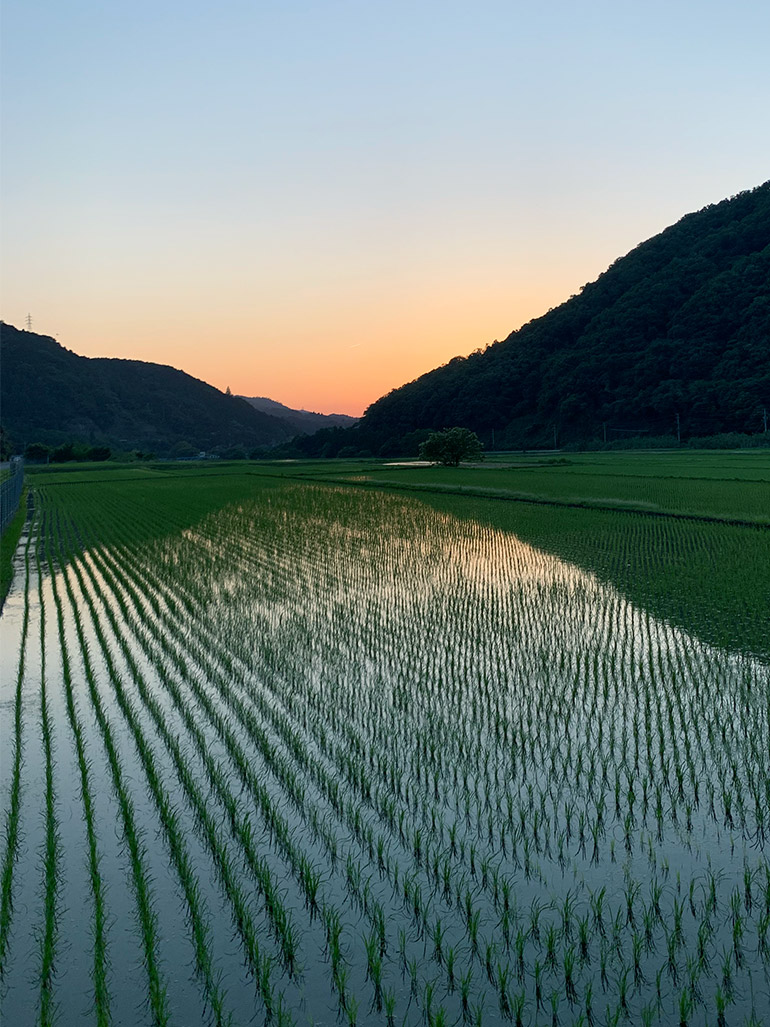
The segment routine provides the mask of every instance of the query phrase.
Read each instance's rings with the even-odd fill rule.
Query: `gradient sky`
[[[33,328],[82,355],[130,357],[172,364],[223,389],[273,398],[296,407],[358,414],[380,395],[457,355],[486,345],[567,298],[621,255],[690,211],[761,183],[770,176],[769,3],[757,2],[487,2],[462,3],[389,0],[238,2],[2,0],[2,277],[0,317],[22,328],[29,312]]]

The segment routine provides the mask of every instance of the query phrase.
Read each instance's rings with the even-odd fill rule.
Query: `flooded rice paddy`
[[[19,554],[16,580],[2,617],[2,1013],[6,1023],[111,1024],[762,1024],[770,1011],[770,669],[762,660],[713,648],[649,615],[599,579],[500,530],[389,494],[284,485],[221,508],[191,526],[157,524],[139,537],[135,525],[158,514],[109,497],[97,505],[75,489],[42,492]]]

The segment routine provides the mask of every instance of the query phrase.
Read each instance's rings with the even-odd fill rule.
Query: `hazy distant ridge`
[[[280,419],[288,424],[295,434],[311,434],[323,428],[338,427],[349,427],[356,423],[358,419],[347,414],[323,414],[302,409],[298,410],[266,397],[246,397],[241,398],[258,410]]]

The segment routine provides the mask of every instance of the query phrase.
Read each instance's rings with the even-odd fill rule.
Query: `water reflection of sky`
[[[745,930],[758,933],[767,848],[755,799],[769,773],[768,667],[756,659],[718,650],[649,615],[595,576],[496,529],[387,494],[290,488],[221,511],[182,533],[139,549],[94,550],[83,558],[84,590],[103,612],[124,618],[115,587],[131,612],[125,627],[128,650],[202,781],[206,773],[166,685],[173,676],[210,739],[207,751],[228,771],[244,810],[252,806],[199,697],[209,697],[285,818],[295,843],[323,873],[323,894],[343,911],[350,969],[360,995],[371,987],[361,940],[371,928],[365,905],[377,901],[387,913],[389,973],[400,990],[400,1022],[425,1022],[423,990],[415,997],[395,963],[400,934],[425,983],[447,969],[435,961],[402,896],[405,880],[425,897],[425,923],[441,920],[447,939],[476,972],[475,995],[495,1008],[495,985],[478,967],[486,945],[514,966],[513,947],[505,939],[493,875],[510,884],[526,973],[517,984],[531,1000],[535,964],[544,964],[546,928],[559,929],[559,961],[577,939],[562,930],[565,905],[575,901],[575,917],[590,917],[603,888],[608,906],[606,935],[592,927],[589,955],[577,973],[582,996],[590,983],[611,1014],[615,984],[605,989],[598,968],[606,955],[613,983],[623,972],[657,888],[662,916],[653,923],[630,1008],[632,1020],[653,997],[671,918],[686,898],[694,910],[683,923],[678,980],[667,980],[662,1016],[673,1015],[687,960],[695,959],[710,881],[719,895],[707,938],[709,959],[733,945],[730,903],[748,877],[756,882],[754,910],[744,910]],[[292,869],[272,832],[252,813],[256,835],[304,932],[305,974],[301,986],[284,981],[288,1003],[298,1016],[321,1022],[336,1009],[321,922],[309,916]],[[119,746],[146,830],[146,842],[169,923],[183,924],[155,815],[131,741],[124,732]],[[112,638],[115,663],[138,710],[201,868],[210,866],[172,765],[159,742],[118,641]],[[88,632],[101,693],[115,725],[122,721],[72,569],[43,581],[47,649],[57,650],[52,587],[64,591],[66,573]],[[214,911],[214,935],[233,956],[232,927],[213,872],[201,886]],[[57,795],[70,814],[64,834],[70,859],[78,853],[77,775],[69,772]],[[763,966],[754,941],[734,973],[744,983],[733,1001],[741,1017],[750,1011],[749,975]],[[471,953],[462,905],[470,894],[481,915],[481,954]],[[236,712],[249,709],[281,763],[270,764]],[[238,961],[227,969],[233,1003],[248,1008],[249,984]],[[20,628],[18,593],[0,624],[14,654]],[[59,685],[50,691],[60,746],[67,745],[65,704]],[[95,754],[100,738],[81,682],[77,700]],[[276,766],[296,772],[304,797],[301,809],[282,785]],[[37,716],[39,663],[29,661],[29,723]],[[37,765],[27,794],[41,800],[39,739],[26,752]],[[451,888],[445,894],[430,870],[432,860],[445,861]],[[78,649],[71,609],[64,605],[65,636],[73,653]],[[385,842],[386,870],[366,843],[367,832]],[[704,973],[698,986],[711,1007],[718,978]],[[174,985],[189,1012],[195,991],[186,977]],[[37,806],[25,820],[33,840],[42,838]],[[460,1018],[458,993],[444,989],[440,1000]],[[107,852],[114,877],[121,864],[113,833]],[[107,821],[115,812],[107,786],[99,797]],[[190,678],[164,653],[178,645]],[[125,882],[114,879],[121,908],[131,908]],[[39,603],[31,597],[32,638],[38,638]],[[119,951],[137,953],[130,923]],[[10,710],[13,688],[6,676],[1,701]],[[34,898],[36,881],[27,876],[24,893]],[[330,854],[330,831],[339,850],[336,864]],[[369,792],[361,793],[360,773],[370,778]],[[60,676],[60,663],[51,655],[48,668]],[[94,764],[108,780],[102,753]],[[553,969],[549,988],[564,986]]]

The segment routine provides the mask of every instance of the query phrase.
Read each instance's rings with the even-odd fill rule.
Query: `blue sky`
[[[460,353],[485,345],[566,298],[629,249],[690,211],[761,183],[769,174],[767,41],[770,37],[770,5],[763,3],[543,3],[96,3],[5,0],[2,21],[2,270],[1,317],[19,326],[30,312],[34,328],[87,355],[127,356],[173,364],[216,385],[305,407],[359,412],[381,394]]]

